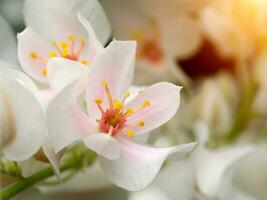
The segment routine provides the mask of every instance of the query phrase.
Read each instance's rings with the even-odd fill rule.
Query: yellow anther
[[[47,71],[45,67],[44,67],[41,72],[43,76],[46,76],[47,75]]]
[[[31,54],[30,52],[30,57],[33,59],[37,59],[38,57],[37,53],[33,52]]]
[[[106,81],[102,81],[101,85],[105,87],[109,86],[108,85],[108,82]]]
[[[126,113],[131,115],[131,113],[132,115],[134,111],[130,108],[127,108],[126,111]]]
[[[114,107],[119,110],[121,110],[123,108],[123,104],[117,99],[115,99],[114,102]]]
[[[144,122],[142,119],[141,121],[139,121],[138,125],[141,127],[143,127],[145,123]]]
[[[129,97],[130,96],[130,92],[126,92],[125,95],[125,97]]]
[[[73,41],[75,40],[75,36],[73,35],[69,35],[68,38],[68,40]]]
[[[130,129],[127,133],[128,137],[132,138],[134,135],[134,131]]]
[[[49,52],[49,55],[52,59],[52,57],[56,57],[57,55],[57,53],[53,51],[54,52]]]
[[[53,41],[52,39],[51,44],[55,46],[56,44],[57,46],[57,43],[54,39]]]
[[[62,57],[67,57],[69,54],[69,52],[67,48],[64,48],[62,53]]]
[[[63,41],[64,42],[60,42],[60,46],[64,49],[66,49],[68,47],[68,43]]]
[[[82,46],[83,44],[84,46],[84,38],[82,37],[80,37],[79,40]]]
[[[81,60],[81,63],[86,65],[87,64],[89,63],[85,60]]]
[[[96,104],[101,104],[103,101],[103,99],[99,98],[97,98],[94,100]]]
[[[149,107],[150,106],[150,102],[148,101],[144,101],[143,104],[144,107]]]

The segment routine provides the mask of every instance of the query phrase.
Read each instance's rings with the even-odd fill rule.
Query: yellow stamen
[[[49,56],[52,58],[57,56],[57,53],[55,52],[51,52],[50,51]]]
[[[148,101],[144,101],[143,104],[144,107],[149,107],[150,106],[150,102]]]
[[[97,98],[94,100],[96,104],[100,104],[103,103],[103,99],[99,98]]]
[[[127,91],[125,94],[125,96],[127,99],[130,95],[130,92]]]
[[[106,81],[102,81],[101,85],[105,87],[109,86],[108,85],[108,82]]]
[[[113,126],[110,126],[108,134],[110,136],[112,136],[113,128]]]
[[[130,129],[127,133],[128,137],[131,138],[134,136],[134,131]]]
[[[33,59],[37,59],[38,57],[37,53],[33,52],[31,54],[30,52],[30,57]]]
[[[86,65],[87,64],[89,63],[85,60],[82,60],[81,63]]]
[[[47,75],[47,71],[46,68],[43,68],[41,72],[43,76],[46,76]]]
[[[114,102],[114,107],[119,110],[121,110],[123,108],[123,104],[117,99],[115,99]]]
[[[75,36],[73,35],[69,35],[68,38],[68,40],[73,41],[75,40]]]
[[[60,42],[60,46],[64,49],[68,47],[68,43],[63,41],[64,42]]]
[[[133,114],[133,110],[129,108],[126,109],[126,114],[130,115]]]
[[[62,53],[62,57],[67,57],[69,54],[68,48],[64,48]]]
[[[144,122],[142,119],[141,121],[139,121],[138,125],[141,127],[143,127],[145,123]]]

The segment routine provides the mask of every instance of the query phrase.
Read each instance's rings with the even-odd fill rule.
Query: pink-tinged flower
[[[61,1],[52,2],[47,0],[41,1],[37,0],[37,1],[28,0],[25,4],[25,19],[27,27],[22,33],[18,34],[18,52],[19,60],[25,72],[39,82],[48,83],[49,81],[48,60],[55,57],[62,58],[61,62],[65,62],[68,64],[74,62],[78,62],[86,68],[90,65],[95,56],[103,49],[102,45],[107,41],[110,35],[110,28],[106,17],[98,1],[76,1],[72,0],[67,2],[59,0]],[[90,24],[87,20],[91,21],[92,27]],[[93,27],[96,31],[96,35],[93,29]]]
[[[142,189],[152,182],[166,158],[179,158],[190,151],[195,145],[195,143],[165,148],[155,148],[139,144],[133,141],[136,136],[146,133],[160,126],[171,118],[176,112],[179,106],[180,98],[179,92],[181,88],[170,83],[164,82],[158,83],[149,87],[143,91],[133,99],[128,102],[127,99],[130,95],[128,91],[133,77],[136,43],[132,42],[113,41],[109,45],[94,61],[87,79],[86,95],[83,94],[84,89],[80,83],[70,85],[60,92],[51,102],[48,107],[48,127],[50,136],[57,152],[68,145],[78,140],[82,140],[87,147],[98,153],[100,165],[110,180],[120,187],[133,191]],[[80,108],[79,100],[86,96],[87,106],[87,113]]]
[[[45,138],[46,126],[44,113],[40,104],[35,96],[33,91],[37,89],[30,79],[22,73],[18,71],[5,69],[1,68],[0,73],[0,142],[1,151],[6,158],[17,161],[21,161],[29,158],[35,154],[41,146],[44,138]]]

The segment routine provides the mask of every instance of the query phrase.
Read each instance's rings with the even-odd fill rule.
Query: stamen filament
[[[113,109],[113,101],[112,96],[109,89],[107,81],[103,81],[102,84],[103,87],[104,85],[106,95],[107,95],[109,103],[110,109]]]
[[[112,136],[113,128],[113,126],[110,126],[109,128],[108,135],[111,136]]]
[[[80,47],[77,53],[76,54],[77,57],[79,57],[82,52],[84,48],[84,39],[82,37],[79,39],[80,43]]]

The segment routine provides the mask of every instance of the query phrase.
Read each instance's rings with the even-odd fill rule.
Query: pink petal
[[[31,53],[35,53],[42,57],[43,58],[47,59],[49,55],[49,51],[51,50],[51,47],[49,47],[50,43],[49,42],[45,40],[33,30],[27,27],[24,31],[17,35],[18,41],[18,55],[20,63],[22,67],[25,71],[27,73],[33,78],[39,81],[43,82],[47,82],[47,78],[42,72],[42,71],[46,66],[46,61],[41,59],[34,59],[30,57]]]
[[[133,100],[126,105],[126,108],[134,109],[139,107],[139,106],[143,105],[144,101],[150,101],[150,106],[145,108],[142,110],[134,114],[127,118],[127,124],[133,125],[137,124],[141,121],[144,121],[144,126],[140,127],[133,128],[135,134],[139,134],[147,132],[160,126],[169,120],[177,111],[179,107],[180,101],[180,91],[181,87],[176,86],[173,84],[165,82],[160,82],[149,87],[142,92]]]
[[[94,134],[87,137],[83,139],[83,141],[86,146],[94,151],[107,159],[112,160],[118,159],[119,157],[120,151],[120,147],[117,141],[112,137],[107,134],[103,133],[97,133],[99,134]]]
[[[100,117],[100,113],[94,101],[97,98],[101,98],[104,100],[102,105],[105,109],[107,106],[107,98],[105,93],[104,88],[101,83],[106,80],[109,84],[109,88],[114,99],[120,97],[129,87],[132,80],[133,75],[135,55],[136,43],[131,41],[124,42],[122,41],[113,41],[95,60],[92,65],[88,78],[87,99],[87,105],[88,109],[89,117],[95,120]]]
[[[48,105],[47,112],[48,133],[50,137],[56,152],[58,152],[65,147],[70,144],[80,139],[85,136],[89,132],[96,130],[91,130],[94,126],[89,120],[87,115],[81,110],[80,106],[77,102],[77,98],[85,91],[83,84],[78,83],[74,83],[64,88]]]
[[[140,190],[144,188],[152,182],[156,175],[159,171],[165,159],[169,157],[169,156],[173,156],[179,159],[192,150],[195,145],[195,143],[188,144],[165,148],[155,148],[138,144],[121,138],[117,138],[120,145],[120,158],[116,160],[109,160],[102,157],[99,158],[100,164],[108,178],[114,183],[118,186],[131,191],[135,191]]]

